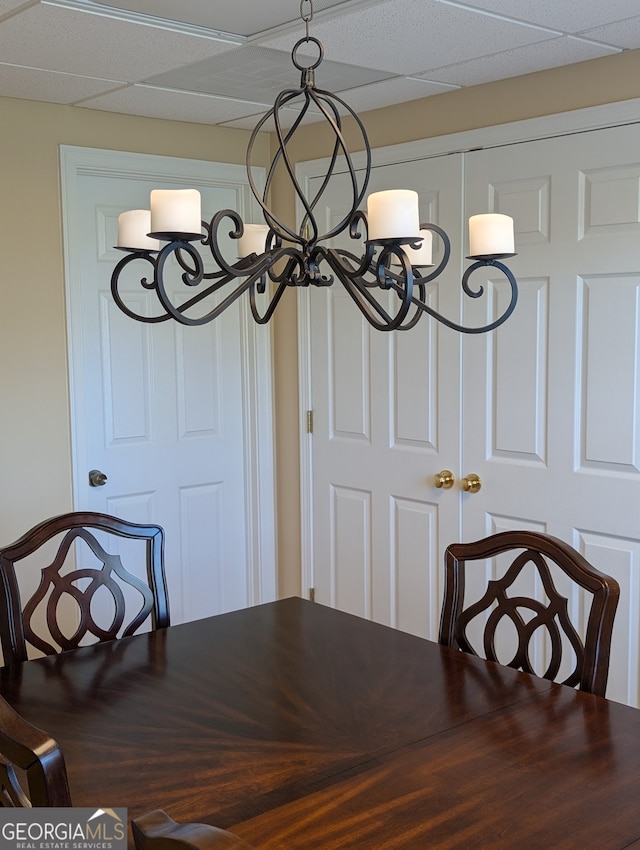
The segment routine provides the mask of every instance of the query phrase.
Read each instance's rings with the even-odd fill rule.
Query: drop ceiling
[[[278,91],[299,86],[299,73],[291,64],[291,48],[305,33],[298,0],[114,0],[108,3],[77,0],[0,0],[0,96],[39,100],[113,112],[251,129],[271,106]],[[431,0],[314,0],[310,34],[324,43],[324,60],[316,73],[318,87],[335,91],[359,113],[460,88],[601,57],[640,47],[640,0]],[[307,45],[302,45],[297,55],[302,62]]]

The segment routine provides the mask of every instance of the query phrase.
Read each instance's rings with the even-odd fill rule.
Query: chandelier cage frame
[[[118,247],[126,253],[113,270],[110,286],[115,303],[129,318],[149,324],[173,320],[192,327],[213,321],[247,291],[253,319],[259,324],[267,324],[288,287],[329,286],[339,280],[370,326],[379,331],[411,330],[425,313],[456,332],[479,335],[496,329],[510,317],[519,297],[516,277],[502,261],[514,256],[512,219],[496,214],[475,217],[484,229],[476,239],[477,250],[467,258],[474,261],[465,271],[461,280],[462,293],[475,300],[485,294],[485,285],[471,286],[473,272],[490,267],[502,273],[510,286],[509,303],[495,319],[481,326],[466,327],[440,314],[427,303],[427,285],[439,278],[451,259],[451,242],[444,229],[433,223],[419,223],[415,194],[416,220],[406,235],[398,235],[397,226],[392,220],[390,236],[383,231],[389,220],[388,209],[382,230],[371,237],[371,216],[360,208],[367,192],[372,162],[371,149],[364,124],[354,110],[338,96],[315,86],[315,72],[324,58],[323,44],[308,33],[313,13],[312,0],[300,0],[300,15],[306,26],[306,35],[297,41],[291,52],[292,63],[301,73],[300,87],[279,92],[273,107],[259,120],[250,137],[245,158],[250,190],[261,208],[266,224],[258,227],[259,252],[253,248],[235,262],[227,260],[220,241],[225,234],[241,246],[247,229],[239,213],[228,208],[215,213],[209,222],[191,216],[191,227],[173,226],[154,230],[153,193],[151,211],[131,211],[131,215],[144,213],[143,225],[136,223],[134,232],[120,215]],[[327,171],[314,195],[308,198],[298,180],[287,148],[312,105],[318,110],[331,128],[334,138]],[[336,173],[337,161],[351,186],[352,200],[347,214],[322,235],[314,212]],[[284,167],[304,214],[297,232],[280,219],[266,202],[278,167]],[[125,267],[140,262],[150,265],[150,273],[139,281],[144,290],[155,292],[162,311],[151,316],[130,307],[120,290]],[[258,135],[272,118],[278,144],[261,192],[253,177],[252,155]],[[342,111],[352,120],[361,138],[365,166],[356,170],[344,136]],[[170,297],[165,272],[167,261],[174,257],[190,297],[178,304]],[[442,242],[442,258],[436,266],[415,254],[434,236]],[[362,255],[325,244],[342,233],[365,244]],[[301,109],[288,130],[281,125],[280,112],[285,106],[302,101]],[[311,43],[319,50],[316,60],[306,65],[297,58],[300,47]],[[222,297],[213,308],[204,313],[192,309],[215,293]],[[210,252],[206,264],[197,243]]]

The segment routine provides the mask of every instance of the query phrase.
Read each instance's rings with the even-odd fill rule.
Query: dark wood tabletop
[[[56,738],[65,755],[74,806],[127,807],[131,818],[160,807],[178,821],[199,821],[230,829],[258,848],[363,848],[425,848],[536,848],[623,848],[640,839],[640,711],[575,691],[301,599],[289,599],[1,669],[2,694],[21,714]]]

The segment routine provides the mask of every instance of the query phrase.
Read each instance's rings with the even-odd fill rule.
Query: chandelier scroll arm
[[[263,314],[259,311],[255,296],[255,287],[253,284],[249,290],[250,306],[253,317],[257,324],[263,325],[268,323],[272,316],[281,298],[289,285],[285,282],[280,282],[266,309]]]
[[[442,273],[448,264],[451,253],[451,243],[447,234],[442,228],[435,224],[429,223],[420,223],[420,230],[428,230],[438,235],[442,241],[443,247],[443,256],[437,267],[428,274],[415,278],[425,285],[426,284],[438,278]]]
[[[364,317],[375,329],[383,331],[393,329],[393,318],[387,312],[357,280],[346,279],[341,281],[346,290]],[[382,322],[377,319],[370,308],[372,308],[386,321]]]
[[[192,243],[178,239],[173,239],[162,246],[156,257],[155,264],[155,274],[154,285],[158,293],[164,292],[163,279],[164,264],[171,255],[180,255],[179,265],[184,271],[181,277],[184,284],[190,288],[199,285],[204,277],[204,267],[202,258]],[[193,266],[189,267],[184,260],[185,254],[193,259]]]
[[[220,288],[220,283],[210,287],[188,301],[178,306],[173,305],[169,300],[161,297],[159,290],[158,296],[163,306],[172,317],[182,324],[192,326],[197,326],[205,324],[215,319],[219,316],[245,292],[251,288],[262,276],[263,272],[258,270],[245,279],[241,280],[234,290],[230,293],[210,311],[202,316],[192,317],[186,315],[185,311],[199,302],[214,291]],[[230,278],[223,282],[229,282]]]
[[[121,259],[114,269],[111,278],[111,292],[116,304],[123,313],[137,321],[149,324],[156,324],[173,318],[183,324],[200,324],[209,319],[205,317],[200,321],[196,322],[185,318],[184,313],[192,307],[228,283],[232,278],[228,275],[209,286],[178,306],[172,305],[163,286],[158,284],[158,258],[150,252],[139,251],[131,253]],[[154,272],[153,280],[149,282],[146,278],[141,279],[141,284],[146,290],[155,291],[158,300],[165,311],[162,315],[152,316],[144,315],[135,311],[123,300],[118,289],[120,275],[124,268],[130,263],[141,259],[145,260],[153,266]],[[167,246],[167,255],[180,250],[180,242],[172,246]],[[239,297],[244,288],[234,296]],[[250,280],[247,286],[252,285]],[[185,268],[184,264],[180,265]]]
[[[265,311],[261,314],[256,301],[256,287],[252,286],[249,291],[251,312],[255,321],[259,324],[266,324],[272,316],[282,296],[288,287],[292,285],[298,285],[307,278],[302,256],[292,248],[283,248],[278,255],[278,259],[289,256],[285,266],[280,274],[275,273],[272,266],[269,270],[269,276],[272,282],[276,283],[277,287],[270,300]],[[258,288],[258,292],[264,293],[266,286]],[[298,274],[294,273],[297,266]]]
[[[364,275],[368,273],[376,276],[376,265],[373,259],[375,252],[375,246],[367,242],[364,255],[360,258],[346,249],[338,248],[325,248],[323,245],[318,252],[334,269],[341,268],[343,275],[351,279],[355,278],[362,279],[364,286],[380,286],[377,280],[370,283],[364,282]],[[348,265],[347,260],[352,264]]]
[[[413,302],[413,298],[411,294],[413,285],[413,276],[409,265],[405,258],[406,287],[404,289],[400,284],[383,287],[378,283],[367,284],[360,276],[351,274],[341,261],[339,256],[333,249],[325,249],[322,254],[363,315],[376,330],[389,331],[397,329],[401,327]],[[402,301],[399,309],[395,316],[391,316],[373,295],[371,289],[395,289]],[[377,263],[384,265],[386,258],[381,257]],[[378,315],[383,321],[378,320]]]
[[[118,289],[120,274],[129,263],[139,260],[146,260],[153,266],[154,272],[154,282],[155,280],[155,255],[148,251],[138,251],[129,253],[120,260],[114,268],[111,277],[111,294],[116,304],[123,313],[134,320],[150,324],[160,323],[171,318],[170,314],[166,312],[162,315],[156,316],[146,316],[131,309],[123,300]],[[155,289],[155,282],[148,283],[146,278],[142,278],[140,282],[144,289]]]
[[[223,277],[185,302],[176,307],[177,311],[183,314],[187,310],[194,306],[207,297],[214,294],[229,283],[233,278],[227,275]],[[248,287],[261,276],[259,272],[253,275],[251,281],[246,282]],[[243,288],[229,303],[229,304],[245,290]]]
[[[366,240],[363,256],[359,257],[344,248],[333,248],[321,246],[318,250],[318,255],[330,262],[340,266],[348,277],[361,277],[367,272],[375,274],[375,267],[373,261],[376,248],[375,244]],[[360,240],[362,235],[359,225],[363,223],[365,231],[369,230],[366,215],[362,210],[355,209],[348,219],[349,229],[349,237],[353,240]],[[353,265],[348,265],[344,260],[349,260]],[[329,261],[329,255],[331,255],[331,260]]]
[[[426,299],[425,285],[414,279],[414,287],[418,287],[420,294],[419,298],[412,294],[411,305],[414,309],[412,315],[404,320],[401,324],[397,326],[396,330],[401,331],[410,330],[414,328],[420,320],[425,312],[421,305]]]
[[[451,329],[461,333],[470,334],[479,334],[491,331],[499,327],[510,317],[514,310],[518,299],[518,291],[517,280],[509,268],[497,260],[489,259],[485,260],[479,260],[467,268],[462,278],[462,286],[466,294],[475,298],[480,297],[483,293],[483,286],[474,292],[468,286],[468,281],[471,275],[475,270],[489,266],[499,269],[505,276],[510,284],[511,296],[509,303],[505,309],[497,319],[485,325],[476,327],[470,327],[459,324],[443,316],[414,295],[411,302],[426,313]],[[394,283],[395,288],[400,286]]]
[[[223,272],[231,278],[252,274],[260,269],[262,274],[271,263],[271,256],[267,253],[260,256],[260,261],[252,263],[244,258],[233,264],[228,262],[223,255],[218,241],[217,234],[225,218],[230,218],[234,225],[234,229],[228,233],[233,240],[239,239],[243,232],[244,227],[241,217],[235,210],[225,209],[217,212],[213,217],[210,223],[205,223],[206,235],[202,242],[208,246],[217,265]]]

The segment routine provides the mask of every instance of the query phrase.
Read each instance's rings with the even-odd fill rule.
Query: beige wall
[[[54,105],[0,98],[0,248],[0,283],[3,301],[0,310],[0,381],[2,405],[0,413],[0,543],[9,542],[39,520],[72,507],[70,433],[59,177],[59,144],[64,144],[242,163],[249,133],[190,124],[144,119]],[[454,92],[364,115],[372,146],[381,146],[640,96],[640,51],[632,51],[579,65]],[[299,593],[299,500],[297,358],[295,292],[289,291],[278,308],[274,328],[280,594]],[[327,154],[317,128],[303,132],[296,148],[299,160],[313,159]],[[273,203],[292,222],[292,198],[286,186],[275,185]]]
[[[7,544],[43,518],[72,509],[69,397],[67,374],[66,326],[59,168],[59,144],[120,150],[207,160],[243,163],[249,132],[146,119],[43,103],[0,98],[0,285],[2,296],[0,310],[0,385],[1,389],[0,436],[0,544]],[[267,138],[256,151],[258,163],[267,164]]]

